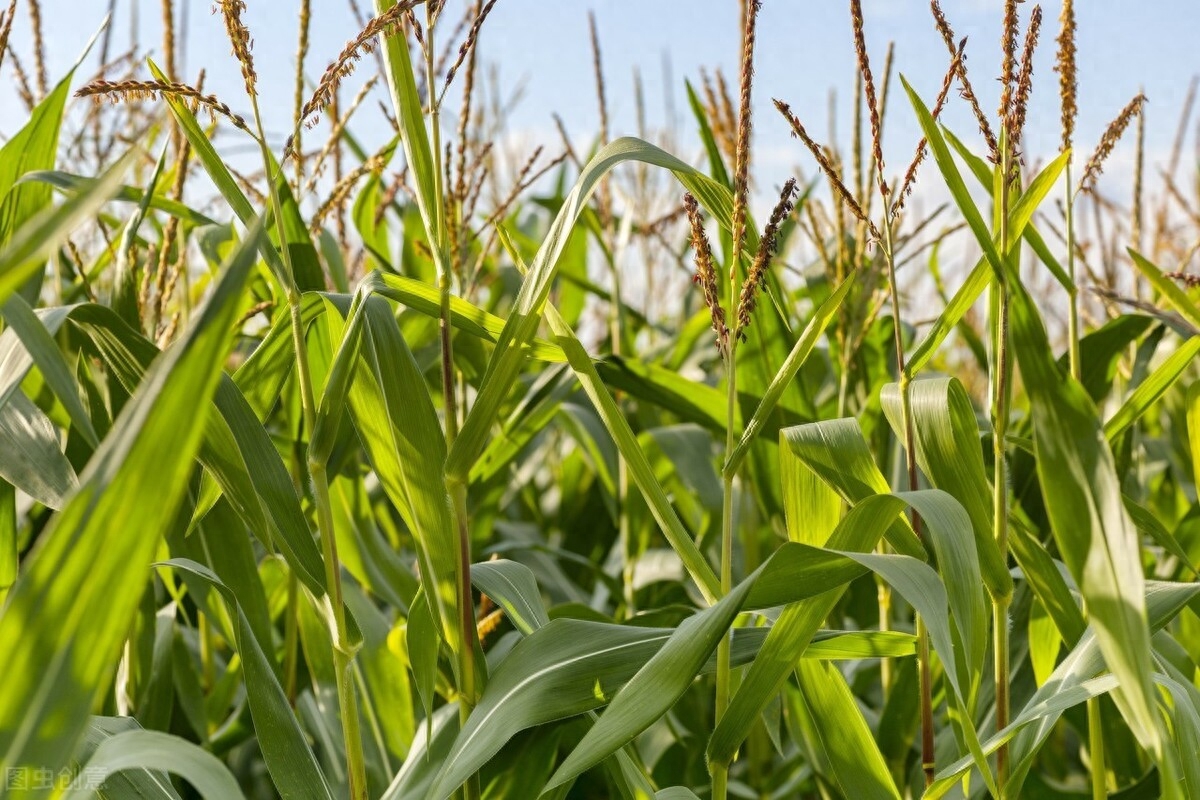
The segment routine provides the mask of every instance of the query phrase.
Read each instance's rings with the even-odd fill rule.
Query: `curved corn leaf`
[[[1182,374],[1195,363],[1195,359],[1200,352],[1200,336],[1195,336],[1185,341],[1133,391],[1118,410],[1104,425],[1104,433],[1110,442],[1114,441],[1146,412],[1153,403],[1160,399]]]
[[[0,757],[7,765],[60,768],[70,756],[87,723],[88,713],[111,677],[150,572],[148,568],[159,542],[162,520],[170,518],[181,503],[193,461],[201,445],[203,425],[178,425],[182,417],[202,422],[231,342],[237,299],[252,264],[259,231],[252,231],[232,256],[213,292],[178,343],[154,364],[82,474],[79,487],[45,530],[0,615],[0,649],[7,653],[6,680],[0,690]],[[154,502],[130,502],[130,498],[154,498]]]
[[[728,593],[716,604],[690,617],[678,626],[664,645],[615,696],[605,711],[550,779],[545,789],[551,789],[576,777],[631,741],[661,716],[683,695],[704,663],[726,635],[745,600],[754,581],[753,575]]]
[[[521,288],[480,387],[478,395],[450,452],[447,463],[447,473],[452,479],[465,480],[486,443],[487,435],[522,365],[525,345],[532,339],[541,318],[541,311],[556,273],[558,259],[566,245],[571,229],[600,180],[617,165],[627,161],[637,161],[671,170],[684,186],[723,223],[730,218],[731,206],[728,190],[659,148],[631,137],[625,137],[614,141],[603,148],[586,167],[555,218]]]
[[[1132,249],[1127,250],[1137,268],[1177,312],[1193,327],[1200,328],[1200,307],[1190,299],[1186,292],[1165,275],[1151,262],[1139,253]]]
[[[804,330],[796,341],[779,371],[772,380],[734,449],[726,458],[726,471],[735,471],[743,459],[751,443],[762,430],[767,418],[771,415],[786,389],[792,382],[826,328],[840,308],[856,277],[852,275],[843,281],[811,316]]]
[[[253,410],[231,379],[222,374],[212,401],[216,412],[207,417],[198,458],[213,480],[203,485],[196,509],[197,518],[208,511],[223,492],[245,523],[260,539],[277,547],[306,586],[318,597],[325,593],[324,572],[320,554],[290,476],[266,430],[257,421]],[[105,365],[128,391],[134,392],[144,378],[144,373],[158,356],[157,348],[104,306],[85,304],[65,309],[65,317],[87,337]]]
[[[802,699],[815,723],[813,728],[830,770],[830,778],[835,781],[845,797],[875,800],[900,800],[900,795],[866,721],[843,675],[833,665],[801,659],[795,670]]]
[[[950,603],[946,589],[930,567],[908,556],[885,556],[865,553],[876,545],[905,505],[910,505],[933,526],[966,527],[966,516],[953,498],[943,492],[935,490],[892,495],[878,494],[857,503],[830,538],[828,548],[876,573],[912,605],[926,623],[933,646],[946,667],[946,676],[958,706],[968,708],[973,688],[963,660],[957,653],[965,640],[962,627],[976,613],[973,600],[968,597],[965,610]],[[780,690],[796,661],[843,592],[842,586],[784,609],[714,731],[708,747],[709,762],[729,764],[770,699]],[[973,726],[960,723],[960,728],[989,784],[993,782],[979,747]],[[956,534],[953,529],[933,534],[951,541]],[[956,514],[963,518],[957,523],[951,522]]]
[[[805,467],[850,505],[874,495],[890,492],[887,481],[876,464],[857,419],[837,419],[791,427],[781,431],[780,444],[802,462]],[[900,553],[919,559],[926,558],[926,551],[916,536],[907,518],[898,516],[885,534],[890,545]]]
[[[775,552],[762,568],[719,603],[695,615],[676,631],[638,631],[609,625],[557,619],[521,640],[496,671],[447,759],[432,796],[443,798],[491,757],[517,730],[582,713],[612,700],[618,714],[605,713],[584,740],[582,754],[551,781],[559,783],[608,756],[664,713],[705,665],[738,610],[775,606],[815,597],[823,604],[836,598],[844,584],[873,568],[895,584],[902,595],[932,616],[930,628],[950,670],[956,665],[945,591],[931,569],[903,556],[886,557],[819,549],[792,543]],[[908,502],[914,502],[936,519],[935,504],[954,502],[942,492],[925,492],[903,498],[885,495],[869,498],[853,510],[829,544],[870,549]],[[763,662],[766,649],[782,620],[782,615],[756,656],[747,682]],[[816,621],[805,638],[811,642],[824,615],[811,614]],[[787,660],[784,678],[795,662]]]
[[[217,576],[201,564],[185,559],[173,559],[160,565],[192,573],[219,592],[234,618],[235,642],[242,661],[248,700],[264,759],[275,786],[283,798],[302,800],[332,800],[331,792],[282,689],[269,659],[262,651],[234,594]]]
[[[95,215],[119,188],[121,179],[133,160],[134,154],[130,151],[105,171],[90,189],[69,199],[58,206],[41,210],[16,230],[0,248],[0,303],[6,301],[8,297],[34,275],[48,256],[63,244],[68,235],[81,223]]]
[[[5,455],[0,461],[0,478],[52,509],[62,509],[67,498],[78,483],[75,471],[61,450],[58,431],[42,411],[18,389],[0,408],[0,449]]]
[[[80,771],[86,780],[76,780],[77,787],[66,795],[67,800],[82,800],[94,797],[99,785],[113,775],[130,770],[152,770],[175,774],[184,779],[206,800],[232,800],[245,797],[236,781],[225,765],[215,756],[198,746],[179,737],[157,731],[133,729],[118,733],[101,741]],[[163,786],[162,797],[175,797],[173,789],[168,795]]]
[[[1150,644],[1137,533],[1121,501],[1121,484],[1094,405],[1081,386],[1060,371],[1050,354],[1046,331],[1029,295],[1019,283],[1010,280],[1012,340],[1032,409],[1038,475],[1052,530],[1064,560],[1080,588],[1106,662],[1121,684],[1114,697],[1142,746],[1161,759],[1163,750],[1151,688]]]
[[[94,178],[53,170],[36,170],[25,174],[20,180],[24,182],[38,182],[47,184],[64,193],[73,195],[91,188],[96,182]],[[152,194],[149,203],[150,208],[164,212],[179,219],[186,224],[198,226],[218,225],[217,221],[193,209],[162,194]],[[140,188],[126,185],[121,187],[112,197],[113,201],[138,204],[144,201],[145,191]]]
[[[906,364],[905,374],[910,378],[920,372],[992,280],[1005,275],[1005,267],[1000,255],[1000,248],[1008,256],[1018,248],[1020,240],[1034,213],[1057,182],[1070,157],[1069,151],[1060,155],[1043,169],[1013,204],[1009,212],[1008,231],[1009,243],[998,243],[989,231],[982,215],[970,195],[938,125],[922,101],[902,77],[902,81],[939,168],[955,201],[984,252],[984,256],[976,266]]]
[[[505,559],[474,564],[471,569],[472,582],[481,592],[489,597],[504,610],[509,619],[516,628],[527,635],[551,622],[542,604],[533,571],[522,564]]]
[[[361,343],[355,348],[360,358],[353,382],[347,380],[350,415],[369,459],[387,495],[411,529],[417,543],[421,582],[440,634],[455,653],[462,644],[462,618],[457,609],[463,580],[457,547],[457,532],[453,529],[443,469],[446,455],[445,440],[422,374],[405,341],[387,302],[381,297],[366,294],[356,305],[363,322],[349,325],[361,324]],[[326,318],[349,312],[343,301],[326,298],[326,304],[336,312]],[[330,336],[339,336],[330,325]]]
[[[692,579],[711,602],[720,594],[720,582],[680,520],[648,463],[645,454],[612,396],[603,385],[593,363],[574,333],[552,306],[547,305],[546,314],[559,345],[563,348],[571,365],[625,460],[633,478],[672,547],[679,556]]]
[[[966,391],[956,378],[913,381],[908,387],[917,460],[921,469],[934,486],[949,493],[963,506],[970,518],[979,560],[977,568],[993,597],[1010,597],[1013,589],[1012,579],[996,545],[992,530],[990,485],[985,472],[978,423]],[[900,388],[895,384],[887,384],[881,392],[881,403],[894,431],[903,440]]]

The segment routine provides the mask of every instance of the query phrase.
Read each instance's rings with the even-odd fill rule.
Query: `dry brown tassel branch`
[[[178,80],[176,68],[175,19],[174,8],[172,0],[161,0],[161,10],[163,34],[163,69],[169,80],[173,82]]]
[[[859,70],[862,77],[872,141],[872,155],[880,190],[886,201],[887,189],[884,171],[880,107],[866,47],[861,6],[861,0],[851,0],[850,6],[856,56]]]
[[[16,12],[16,0],[11,0],[10,4],[6,12],[0,12],[0,66],[2,66],[7,47],[8,41],[14,21]]]
[[[913,191],[918,171],[928,152],[928,142],[924,136],[919,141],[914,157],[907,170],[899,190],[896,194],[891,212],[893,217],[902,210],[907,199]],[[945,107],[955,77],[960,74],[967,40],[965,36],[960,43],[944,79],[931,114],[936,121]]]
[[[29,0],[28,4],[33,40],[33,47],[36,83],[39,99],[44,98],[48,91],[48,83],[45,59],[45,42],[43,34],[40,0]]]
[[[378,35],[393,36],[402,29],[404,15],[425,0],[404,0],[379,16],[372,18],[354,39],[350,40],[338,56],[326,68],[313,94],[303,107],[300,116],[301,124],[311,128],[317,121],[317,116],[322,108],[330,104],[334,93],[344,79],[352,73],[361,57],[374,51]],[[285,150],[291,151],[290,140]]]
[[[463,64],[468,54],[472,52],[476,44],[482,26],[497,0],[489,0],[476,13],[468,35],[460,47],[455,62],[447,72],[442,91],[443,95],[452,82],[458,70]]]
[[[1093,192],[1104,163],[1135,116],[1140,114],[1146,101],[1145,94],[1138,93],[1122,110],[1105,131],[1098,145],[1086,165],[1078,187],[1079,192]]]
[[[746,0],[744,8],[744,22],[739,90],[739,106],[734,179],[734,191],[732,221],[733,259],[730,265],[730,281],[736,283],[738,272],[737,268],[745,235],[746,214],[750,153],[750,136],[752,124],[751,101],[753,74],[753,60],[756,36],[757,18],[761,5],[760,0]]]
[[[1032,89],[1034,55],[1038,41],[1042,19],[1042,11],[1039,4],[1032,11],[1023,46],[1020,71],[1016,83],[1016,90],[1013,101],[1008,128],[1010,137],[1010,146],[1018,157],[1013,160],[1018,162],[1021,140],[1027,116],[1028,104]]]
[[[207,94],[185,84],[159,81],[116,81],[98,80],[82,87],[75,93],[77,97],[94,97],[97,101],[106,100],[112,102],[148,100],[157,97],[173,97],[191,100],[211,113],[223,117],[236,127],[248,133],[252,133],[244,119],[232,111],[228,105],[218,99],[215,95]]]
[[[986,143],[992,163],[998,163],[999,159],[997,138],[972,86],[966,65],[965,54],[960,58],[957,75],[960,86],[960,95],[968,104],[976,121],[978,128]],[[933,0],[931,6],[936,24],[951,55],[955,54],[955,41],[953,32],[937,1]]]
[[[737,319],[732,337],[745,341],[747,337],[745,331],[750,326],[757,303],[758,292],[765,290],[765,283],[772,260],[777,251],[779,228],[792,212],[796,188],[796,180],[790,177],[785,183],[777,203],[761,236],[754,260],[742,285],[737,307]]]
[[[239,62],[247,94],[252,97],[256,95],[257,74],[255,70],[252,53],[253,42],[249,32],[241,19],[246,7],[244,0],[218,0],[218,6],[213,10],[219,10],[223,18],[227,34],[231,44],[231,52]]]
[[[462,56],[467,57],[458,123],[454,189],[453,194],[458,203],[460,216],[467,196],[466,160],[469,143],[469,127],[471,122],[477,55],[479,29],[473,24],[467,40],[460,51],[459,61],[451,68],[451,73],[455,72],[462,62]],[[481,0],[476,0],[474,5],[475,19],[481,22],[486,13]],[[466,222],[464,217],[459,223]],[[450,80],[448,75],[447,86]]]
[[[1011,110],[1017,72],[1017,47],[1019,23],[1017,6],[1020,0],[1005,0],[1005,7],[1002,34],[1001,92],[998,115],[1001,120],[1007,120]]]
[[[880,239],[880,233],[872,221],[868,219],[854,196],[845,185],[829,157],[820,145],[813,140],[801,122],[792,112],[790,106],[779,99],[774,99],[774,104],[790,125],[793,136],[801,140],[810,151],[844,205],[852,212],[857,219],[867,224],[873,238]]]
[[[599,118],[599,141],[601,148],[609,142],[609,118],[606,88],[600,44],[594,13],[589,11],[589,38],[592,54],[595,85]],[[612,220],[612,196],[609,181],[606,176],[601,181],[597,191],[598,209],[602,227],[606,230],[610,228]]]
[[[1057,40],[1058,45],[1056,69],[1059,75],[1062,137],[1061,151],[1065,152],[1071,149],[1077,111],[1077,87],[1076,52],[1075,36],[1076,32],[1076,24],[1073,0],[1063,0],[1062,10],[1060,18],[1060,31]]]
[[[309,36],[311,20],[311,0],[301,0],[295,74],[293,96],[293,140],[288,143],[288,147],[294,147],[298,154],[295,166],[295,192],[300,192],[304,167],[303,146],[301,140],[302,118],[304,102],[304,69],[309,46]]]
[[[683,204],[690,226],[692,246],[696,269],[692,281],[702,289],[705,305],[709,308],[718,351],[723,357],[728,350],[730,336],[726,323],[725,313],[720,301],[716,270],[714,264],[712,252],[697,201],[690,193],[685,193]]]

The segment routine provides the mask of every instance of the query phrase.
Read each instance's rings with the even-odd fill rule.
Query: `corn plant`
[[[1133,98],[1085,162],[1073,154],[1077,91],[1074,4],[1063,1],[1057,43],[1061,120],[1027,119],[1043,12],[1004,2],[999,113],[983,112],[966,67],[967,46],[934,0],[930,28],[948,52],[941,86],[917,87],[869,52],[862,3],[848,2],[857,59],[853,142],[821,144],[782,97],[767,124],[792,132],[809,176],[754,173],[751,114],[760,1],[740,0],[740,71],[733,91],[720,71],[685,84],[703,160],[685,160],[667,135],[611,136],[599,22],[590,20],[601,130],[585,147],[560,129],[562,156],[506,158],[496,142],[508,111],[484,91],[480,48],[496,0],[383,0],[316,79],[309,70],[310,0],[299,0],[294,105],[286,137],[269,136],[253,43],[242,0],[218,0],[214,10],[240,70],[245,96],[222,99],[181,75],[175,5],[164,0],[158,57],[113,56],[111,17],[96,36],[101,74],[84,82],[77,67],[50,86],[40,5],[28,0],[32,42],[8,42],[18,3],[0,13],[0,66],[12,70],[28,117],[0,150],[0,796],[150,798],[843,798],[1200,797],[1200,583],[1200,376],[1194,202],[1177,185],[1182,133],[1146,238],[1143,95]],[[1136,119],[1139,163],[1130,218],[1101,194],[1100,169]],[[910,113],[924,134],[901,172],[883,149],[885,119]],[[372,153],[352,125],[377,90],[394,136]],[[1025,129],[1055,122],[1063,129],[1059,154],[1041,163],[1024,150]],[[940,121],[957,97],[972,109],[983,151]],[[921,217],[907,201],[930,184],[952,201]],[[968,261],[961,277],[943,266],[955,246]],[[343,84],[376,68],[350,100]],[[755,220],[758,187],[772,211]],[[16,58],[31,45],[32,77]]]

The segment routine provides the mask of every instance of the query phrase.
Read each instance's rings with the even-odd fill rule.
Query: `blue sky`
[[[651,124],[663,124],[669,94],[681,124],[681,155],[690,159],[698,152],[683,89],[684,77],[697,78],[701,66],[737,74],[737,0],[499,0],[485,28],[481,50],[485,61],[496,66],[502,87],[524,87],[512,135],[558,150],[550,114],[558,112],[581,143],[594,132],[597,121],[587,31],[587,12],[594,9],[601,35],[614,135],[635,132],[632,70],[642,71]],[[1077,149],[1088,152],[1109,120],[1141,86],[1149,96],[1148,142],[1152,160],[1168,151],[1189,81],[1200,69],[1193,38],[1200,29],[1200,4],[1192,0],[1155,0],[1136,4],[1123,0],[1085,0],[1078,5],[1081,108]],[[827,138],[830,89],[837,90],[837,122],[842,142],[848,141],[854,62],[847,3],[830,0],[765,0],[761,13],[755,94],[758,179],[776,185],[798,164],[807,171],[812,165],[770,104],[773,96],[786,100],[819,138]],[[897,41],[897,65],[926,99],[932,102],[948,61],[924,0],[864,0],[868,42],[877,75],[889,40]],[[249,0],[247,22],[252,31],[268,128],[280,134],[289,127],[296,26],[293,0]],[[186,75],[207,68],[207,85],[238,111],[248,108],[219,18],[211,15],[211,0],[175,0],[187,16]],[[968,36],[969,68],[987,108],[996,105],[1001,0],[942,0],[958,36]],[[107,0],[42,0],[52,77],[62,74],[100,23],[108,5]],[[1026,151],[1037,157],[1054,153],[1059,138],[1057,80],[1053,67],[1058,4],[1047,2]],[[357,31],[347,3],[341,0],[316,0],[309,70],[314,77]],[[900,91],[893,93],[886,145],[890,173],[905,167],[919,133]],[[7,65],[0,73],[0,130],[11,135],[20,116]],[[143,48],[153,51],[159,39],[159,2],[140,2],[139,21]],[[127,41],[135,0],[118,0],[115,40]],[[966,135],[974,129],[963,103],[954,100],[945,120]],[[385,136],[377,111],[367,110],[357,130],[367,138]],[[29,65],[27,23],[23,8],[13,42]],[[1109,180],[1119,180],[1131,155],[1128,147],[1114,158]],[[671,84],[664,82],[664,64],[670,64]],[[358,75],[347,83],[352,92],[362,80]],[[1033,4],[1022,4],[1023,19]],[[80,72],[91,75],[94,62]]]

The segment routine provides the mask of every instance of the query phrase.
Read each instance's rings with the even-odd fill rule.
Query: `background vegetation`
[[[220,99],[176,69],[175,7],[163,0],[164,38],[152,57],[119,50],[107,26],[97,34],[102,73],[47,76],[40,5],[14,0],[0,17],[0,55],[29,114],[0,150],[0,749],[6,797],[593,798],[1200,797],[1200,504],[1200,298],[1191,264],[1200,242],[1200,166],[1186,158],[1193,96],[1185,100],[1174,149],[1149,194],[1141,95],[1132,99],[1097,143],[1076,141],[1075,16],[1070,0],[1058,12],[1056,77],[1032,75],[1044,11],[1004,3],[999,110],[982,109],[967,72],[966,49],[935,1],[929,19],[947,46],[943,85],[913,89],[883,53],[869,53],[859,0],[848,3],[858,61],[851,141],[819,143],[783,97],[767,124],[791,130],[805,173],[752,177],[751,113],[758,2],[741,3],[741,74],[689,75],[690,110],[706,155],[699,166],[678,158],[669,135],[610,131],[601,39],[591,29],[601,129],[585,149],[563,134],[561,156],[537,151],[514,163],[494,146],[509,111],[485,92],[477,45],[495,1],[380,0],[341,54],[308,54],[309,0],[299,0],[293,131],[281,142],[263,132],[256,64],[242,0],[217,1],[246,95]],[[1124,134],[1137,154],[1132,186],[1119,200],[1097,191],[1099,170]],[[378,82],[392,139],[371,153],[353,133]],[[884,123],[912,113],[925,135],[911,153],[883,153]],[[980,152],[937,121],[945,106],[970,107]],[[1031,125],[1061,129],[1061,151],[1038,158],[1021,146]],[[1060,96],[1061,119],[1026,119],[1034,86]],[[31,41],[9,41],[17,13],[30,14]],[[913,187],[949,201],[914,212]]]

